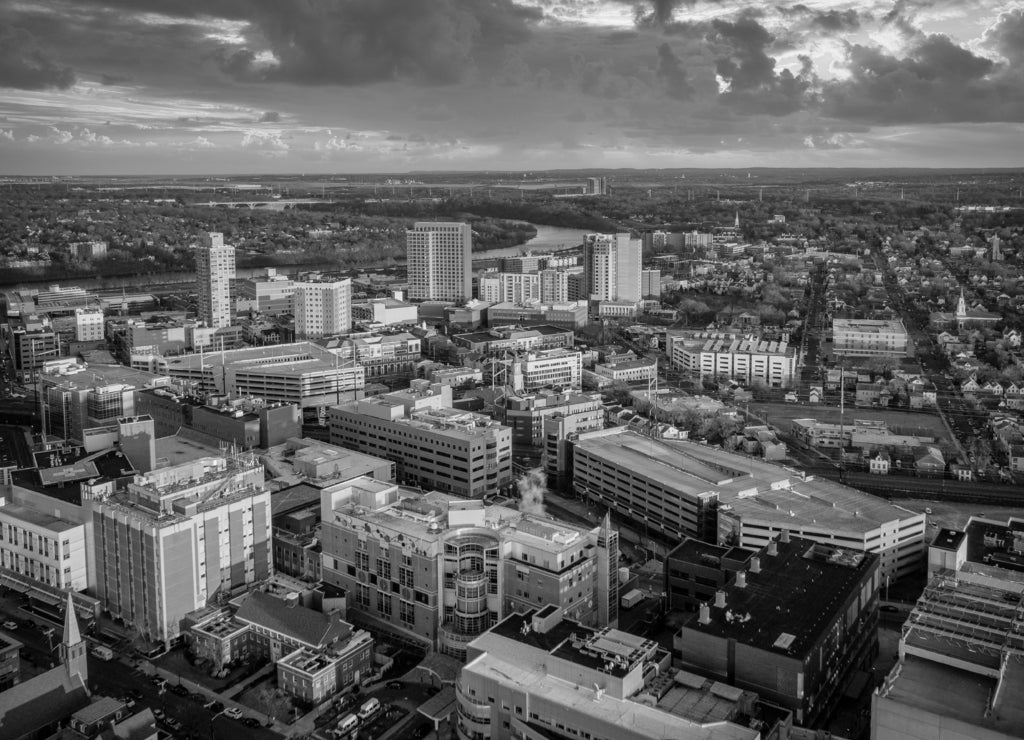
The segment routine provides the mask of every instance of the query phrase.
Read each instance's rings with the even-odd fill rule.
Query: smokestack
[[[698,620],[700,624],[706,625],[710,623],[710,607],[706,603],[702,603],[699,607],[699,616]]]
[[[747,584],[747,576],[746,571],[741,570],[737,572],[735,584],[737,588],[746,588]]]
[[[790,541],[790,535],[788,529],[782,529],[780,536],[780,541],[784,544],[788,544]]]
[[[760,557],[754,555],[751,559],[750,572],[755,574],[761,572],[761,564]]]
[[[715,596],[715,604],[714,604],[716,608],[725,608],[726,604],[726,593],[722,590],[717,590]]]
[[[771,540],[768,545],[767,550],[767,555],[771,557],[775,557],[778,553],[776,541],[775,540]]]

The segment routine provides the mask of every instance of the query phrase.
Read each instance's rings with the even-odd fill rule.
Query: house
[[[938,476],[943,474],[945,469],[945,461],[941,451],[938,447],[930,445],[925,445],[914,451],[914,462],[918,475]]]
[[[822,386],[811,386],[808,395],[808,402],[814,404],[818,404],[822,403],[824,394]]]
[[[976,394],[981,390],[981,386],[974,375],[971,375],[967,380],[962,383],[960,389],[963,394]]]
[[[950,464],[950,472],[955,479],[961,481],[974,481],[974,470],[969,464],[958,461]]]
[[[1020,444],[1015,445],[1011,445],[1008,452],[1009,464],[1009,468],[1016,472],[1024,472],[1024,445]]]
[[[873,456],[869,458],[869,474],[888,475],[890,470],[891,462],[891,458],[887,452],[880,450]]]
[[[983,393],[994,395],[1000,397],[1004,395],[1004,387],[997,381],[990,381],[980,388]]]

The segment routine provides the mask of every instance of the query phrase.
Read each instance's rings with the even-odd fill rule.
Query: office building
[[[879,554],[881,577],[894,581],[922,569],[925,560],[925,516],[844,485],[812,477],[768,462],[705,445],[679,440],[654,440],[621,428],[580,435],[573,449],[574,489],[581,495],[610,508],[632,527],[674,544],[686,535],[717,544],[721,530],[729,530],[741,548],[759,550],[784,531],[822,543],[835,542],[852,549]]]
[[[362,396],[365,380],[364,370],[360,365],[345,366],[335,354],[313,342],[306,341],[288,344],[184,355],[166,358],[163,365],[166,373],[170,377],[194,383],[198,393],[220,395],[235,399],[247,396],[259,397],[268,402],[292,403],[311,413],[326,413],[327,406]]]
[[[46,363],[59,358],[61,351],[61,340],[48,318],[31,315],[9,317],[7,322],[0,325],[0,329],[4,334],[4,345],[19,378],[26,382],[35,377],[35,373],[41,369]]]
[[[661,298],[661,271],[658,269],[641,270],[641,298],[657,300]]]
[[[604,408],[599,395],[572,395],[567,403],[551,414],[542,417],[542,466],[548,478],[549,485],[557,490],[564,492],[569,490],[572,479],[572,441],[579,435],[587,432],[598,431],[604,429]]]
[[[418,320],[417,306],[392,297],[387,298],[373,298],[352,303],[353,320],[365,328],[380,328],[398,325],[415,325]]]
[[[342,280],[330,280],[319,282],[295,282],[292,297],[292,305],[295,324],[295,336],[299,339],[313,339],[347,333],[352,327],[352,297],[351,280],[346,278]]]
[[[196,249],[196,281],[198,297],[198,318],[214,329],[231,325],[231,282],[235,276],[235,248],[224,244],[223,233],[209,232],[203,236],[201,245]]]
[[[408,332],[397,332],[382,334],[365,332],[321,340],[316,342],[340,359],[341,364],[347,366],[355,364],[363,368],[366,380],[373,382],[391,381],[410,378],[415,374],[417,364],[422,358],[420,337]]]
[[[598,378],[603,379],[609,383],[621,382],[628,383],[645,383],[656,381],[658,365],[657,359],[641,358],[643,359],[624,360],[607,363],[599,363],[594,366],[593,374]]]
[[[147,640],[168,647],[180,639],[184,615],[268,578],[271,567],[270,493],[263,488],[264,468],[250,452],[230,455],[203,457],[138,474],[123,492],[115,492],[93,502],[93,532],[98,585],[96,593],[104,610],[134,628]]]
[[[964,531],[942,529],[937,532],[929,550],[929,580],[902,627],[897,664],[871,698],[871,740],[923,740],[938,737],[950,737],[995,740],[1024,737],[1024,635],[1020,629],[1024,589],[1021,561],[1023,521],[1015,518],[1004,520],[979,516],[970,519]]]
[[[321,492],[323,580],[349,593],[348,618],[431,646],[443,653],[464,659],[467,643],[512,612],[523,611],[549,603],[581,622],[599,628],[616,620],[618,544],[608,522],[589,530],[537,515],[434,492],[423,494],[369,478],[359,478]]]
[[[417,222],[412,229],[406,231],[407,258],[409,282],[409,298],[415,301],[446,300],[461,303],[472,298],[472,263],[471,252],[472,230],[469,224],[458,222]]]
[[[511,430],[486,416],[452,408],[451,387],[416,380],[409,390],[389,393],[332,407],[328,415],[331,443],[393,461],[396,465],[396,475],[399,482],[473,498],[496,494],[508,488],[512,482],[511,455]]]
[[[241,312],[254,312],[271,316],[278,316],[291,313],[291,297],[295,289],[295,282],[287,276],[277,274],[276,268],[266,268],[264,275],[251,277],[237,281],[236,311]]]
[[[492,304],[487,311],[487,319],[489,327],[502,327],[513,325],[524,327],[552,326],[565,330],[572,331],[584,328],[588,322],[588,304],[584,299],[565,303],[547,304],[536,302],[521,304],[508,303]]]
[[[852,675],[858,671],[869,671],[878,652],[878,603],[880,582],[877,556],[831,544],[819,543],[783,534],[750,559],[750,568],[737,571],[728,585],[716,592],[714,600],[701,605],[697,614],[691,614],[674,639],[674,650],[682,668],[741,689],[751,690],[793,712],[795,723],[810,728],[826,727]]]
[[[785,341],[771,341],[741,336],[736,334],[715,332],[689,332],[669,333],[666,338],[667,352],[673,366],[696,378],[718,380],[733,380],[746,384],[763,383],[769,387],[780,388],[790,387],[794,382],[798,358],[796,347],[791,346]]]
[[[730,689],[687,672],[673,670],[669,655],[653,641],[614,628],[594,629],[564,616],[556,606],[549,605],[510,615],[470,643],[456,687],[456,735],[461,740],[511,740],[515,738],[580,738],[584,740],[756,740],[785,737],[782,733],[793,724],[790,713],[760,701],[755,692]]]
[[[9,498],[0,508],[0,573],[10,572],[13,578],[4,584],[9,586],[16,582],[35,582],[51,586],[55,589],[81,591],[89,586],[87,537],[85,524],[68,520],[29,506],[16,504]]]
[[[747,569],[755,552],[741,547],[719,545],[701,541],[691,537],[687,537],[666,554],[664,570],[667,605],[668,610],[695,612],[700,605],[713,599],[717,591],[725,587],[733,578],[736,572]]]
[[[574,345],[574,332],[570,329],[566,329],[549,325],[539,325],[528,328],[516,328],[512,326],[463,334],[452,335],[451,339],[456,345],[472,352],[488,356],[503,356],[507,353],[515,353],[527,351],[539,351],[558,348],[571,349]]]
[[[641,300],[641,270],[642,250],[640,240],[631,238],[628,233],[618,234],[586,234],[584,244],[584,281],[587,298],[593,301],[612,301],[637,302]]]
[[[581,394],[567,390],[559,391],[544,389],[528,394],[511,393],[499,400],[496,418],[511,429],[513,449],[518,453],[543,447],[546,440],[544,420],[552,416],[577,417],[578,426],[602,428],[604,412],[600,396],[596,394]]]
[[[878,320],[860,319],[845,319],[835,318],[833,322],[833,352],[836,356],[883,357],[901,358],[907,355],[908,337],[907,331],[901,320],[895,319]]]
[[[74,337],[76,341],[87,342],[102,341],[104,337],[104,312],[99,309],[86,309],[78,308],[74,310],[75,320],[75,328]]]
[[[526,353],[508,362],[503,379],[504,383],[517,393],[531,393],[545,388],[566,389],[580,389],[582,385],[582,356],[580,352],[559,348]]]

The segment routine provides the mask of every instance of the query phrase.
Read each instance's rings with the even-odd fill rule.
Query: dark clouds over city
[[[296,3],[285,0],[25,0],[0,2],[0,168],[4,173],[345,172],[464,169],[533,169],[562,167],[925,166],[1003,166],[1024,164],[1024,6],[980,0],[770,3],[693,0],[356,0]]]

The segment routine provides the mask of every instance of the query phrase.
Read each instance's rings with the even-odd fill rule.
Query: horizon
[[[284,171],[312,176],[349,172],[387,174],[652,169],[874,169],[872,161],[898,169],[999,169],[1024,167],[1024,149],[1019,145],[1024,119],[1024,7],[1006,0],[867,0],[810,0],[791,6],[709,0],[341,0],[316,4],[207,2],[167,4],[158,0],[0,0],[0,176],[131,176],[160,172],[162,176],[255,175]]]

